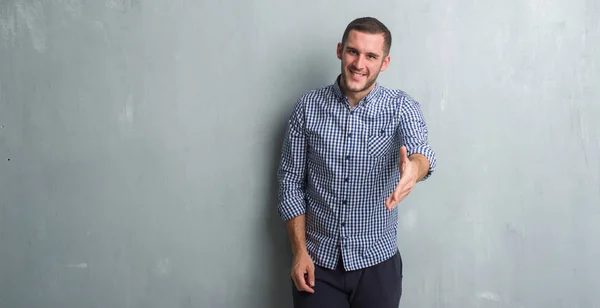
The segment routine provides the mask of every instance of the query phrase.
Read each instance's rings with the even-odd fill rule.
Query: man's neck
[[[362,99],[364,99],[368,94],[368,93],[372,91],[375,86],[375,83],[368,88],[360,92],[356,92],[350,91],[346,88],[344,82],[343,83],[340,77],[339,85],[342,92],[346,97],[348,100],[351,107],[356,107]]]
[[[356,107],[363,98],[366,97],[366,94],[360,94],[351,92],[349,93],[348,94],[346,90],[345,94],[348,100],[351,107]]]

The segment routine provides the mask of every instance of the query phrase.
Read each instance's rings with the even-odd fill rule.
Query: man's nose
[[[364,64],[364,59],[362,55],[358,55],[355,59],[354,64],[357,69],[362,69]]]

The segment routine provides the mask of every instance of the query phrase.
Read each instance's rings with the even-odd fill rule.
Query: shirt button
[[[347,201],[345,200],[343,201],[342,202],[343,205],[347,205]]]
[[[341,224],[342,227],[345,227],[346,225],[345,221],[344,223],[343,221]]]
[[[349,178],[347,177],[343,180],[347,183],[349,182]]]
[[[352,133],[348,133],[348,136],[349,138],[352,137]]]
[[[346,155],[345,159],[346,157],[346,160],[350,160],[350,155]]]

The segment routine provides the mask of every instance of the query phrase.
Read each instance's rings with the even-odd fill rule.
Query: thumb
[[[407,161],[408,160],[407,151],[406,147],[403,144],[400,149],[400,161],[403,162]]]
[[[409,159],[407,155],[407,150],[405,146],[402,146],[400,149],[400,159],[399,166],[401,171],[403,171],[405,167],[409,160]]]

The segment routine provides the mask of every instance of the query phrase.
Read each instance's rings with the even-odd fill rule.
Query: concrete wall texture
[[[276,212],[276,173],[286,121],[296,99],[307,90],[332,83],[341,69],[334,49],[350,19],[373,15],[388,25],[394,37],[390,67],[379,78],[383,85],[404,90],[421,103],[439,163],[436,175],[416,188],[400,207],[399,243],[404,262],[404,291],[401,307],[600,308],[600,244],[600,9],[600,2],[587,0],[423,1],[309,1],[73,0],[0,0],[0,308],[158,307],[291,307],[290,257],[287,234]]]

